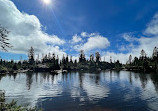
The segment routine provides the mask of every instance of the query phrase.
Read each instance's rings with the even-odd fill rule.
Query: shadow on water
[[[6,90],[6,94],[9,100],[10,98],[18,100],[22,104],[26,105],[27,104],[34,106],[41,107],[47,111],[60,111],[58,110],[67,111],[83,111],[116,111],[139,110],[143,111],[154,110],[158,109],[158,74],[148,74],[138,73],[126,71],[114,71],[88,72],[83,71],[79,72],[70,72],[56,75],[48,73],[31,73],[33,72],[25,73],[11,74],[0,76],[0,89]],[[6,84],[7,81],[7,86]]]

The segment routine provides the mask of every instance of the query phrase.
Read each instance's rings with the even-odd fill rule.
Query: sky
[[[92,0],[50,0],[50,3],[45,3],[44,0],[0,0],[0,24],[5,27],[10,31],[9,36],[8,34],[9,41],[13,47],[6,52],[1,50],[0,53],[1,58],[8,60],[13,59],[18,61],[22,55],[22,59],[27,59],[28,49],[32,46],[35,50],[35,55],[40,54],[40,56],[43,54],[54,53],[58,54],[61,59],[63,55],[72,55],[74,59],[78,58],[80,50],[84,50],[84,51],[88,60],[90,54],[95,54],[96,51],[99,51],[102,57],[102,60],[109,61],[111,56],[113,61],[120,60],[120,62],[126,63],[130,54],[134,57],[135,56],[140,57],[140,52],[143,48],[148,56],[151,56],[155,46],[158,47],[158,0]]]

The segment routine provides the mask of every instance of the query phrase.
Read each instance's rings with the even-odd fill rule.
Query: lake
[[[13,99],[18,101],[16,102],[23,106],[35,106],[39,108],[43,108],[46,111],[154,111],[158,110],[158,74],[144,74],[125,71],[115,72],[117,71],[105,71],[96,73],[76,72],[71,72],[63,74],[53,75],[49,73],[21,73],[10,75],[0,76],[0,90],[5,90],[6,94],[6,101],[9,102]]]

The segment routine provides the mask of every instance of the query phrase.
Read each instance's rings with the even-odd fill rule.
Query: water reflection
[[[31,73],[27,73],[26,76],[26,85],[28,88],[28,90],[30,90],[33,80],[32,76],[34,75]]]
[[[97,73],[75,72],[67,73],[63,74],[53,75],[49,73],[26,73],[12,74],[4,76],[0,76],[0,89],[6,91],[7,101],[11,101],[11,99],[18,100],[18,103],[24,106],[28,105],[42,107],[46,110],[51,110],[49,111],[56,110],[74,110],[74,108],[77,110],[90,110],[94,109],[107,110],[113,109],[111,110],[138,110],[142,108],[145,110],[158,110],[158,74],[145,74],[123,71],[118,72],[114,71],[102,71],[104,72]],[[61,104],[65,104],[62,107]]]

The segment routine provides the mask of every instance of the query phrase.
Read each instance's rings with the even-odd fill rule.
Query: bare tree
[[[9,41],[8,37],[9,31],[5,28],[0,25],[0,46],[2,50],[7,51],[7,48],[11,48],[12,47],[8,41]]]

